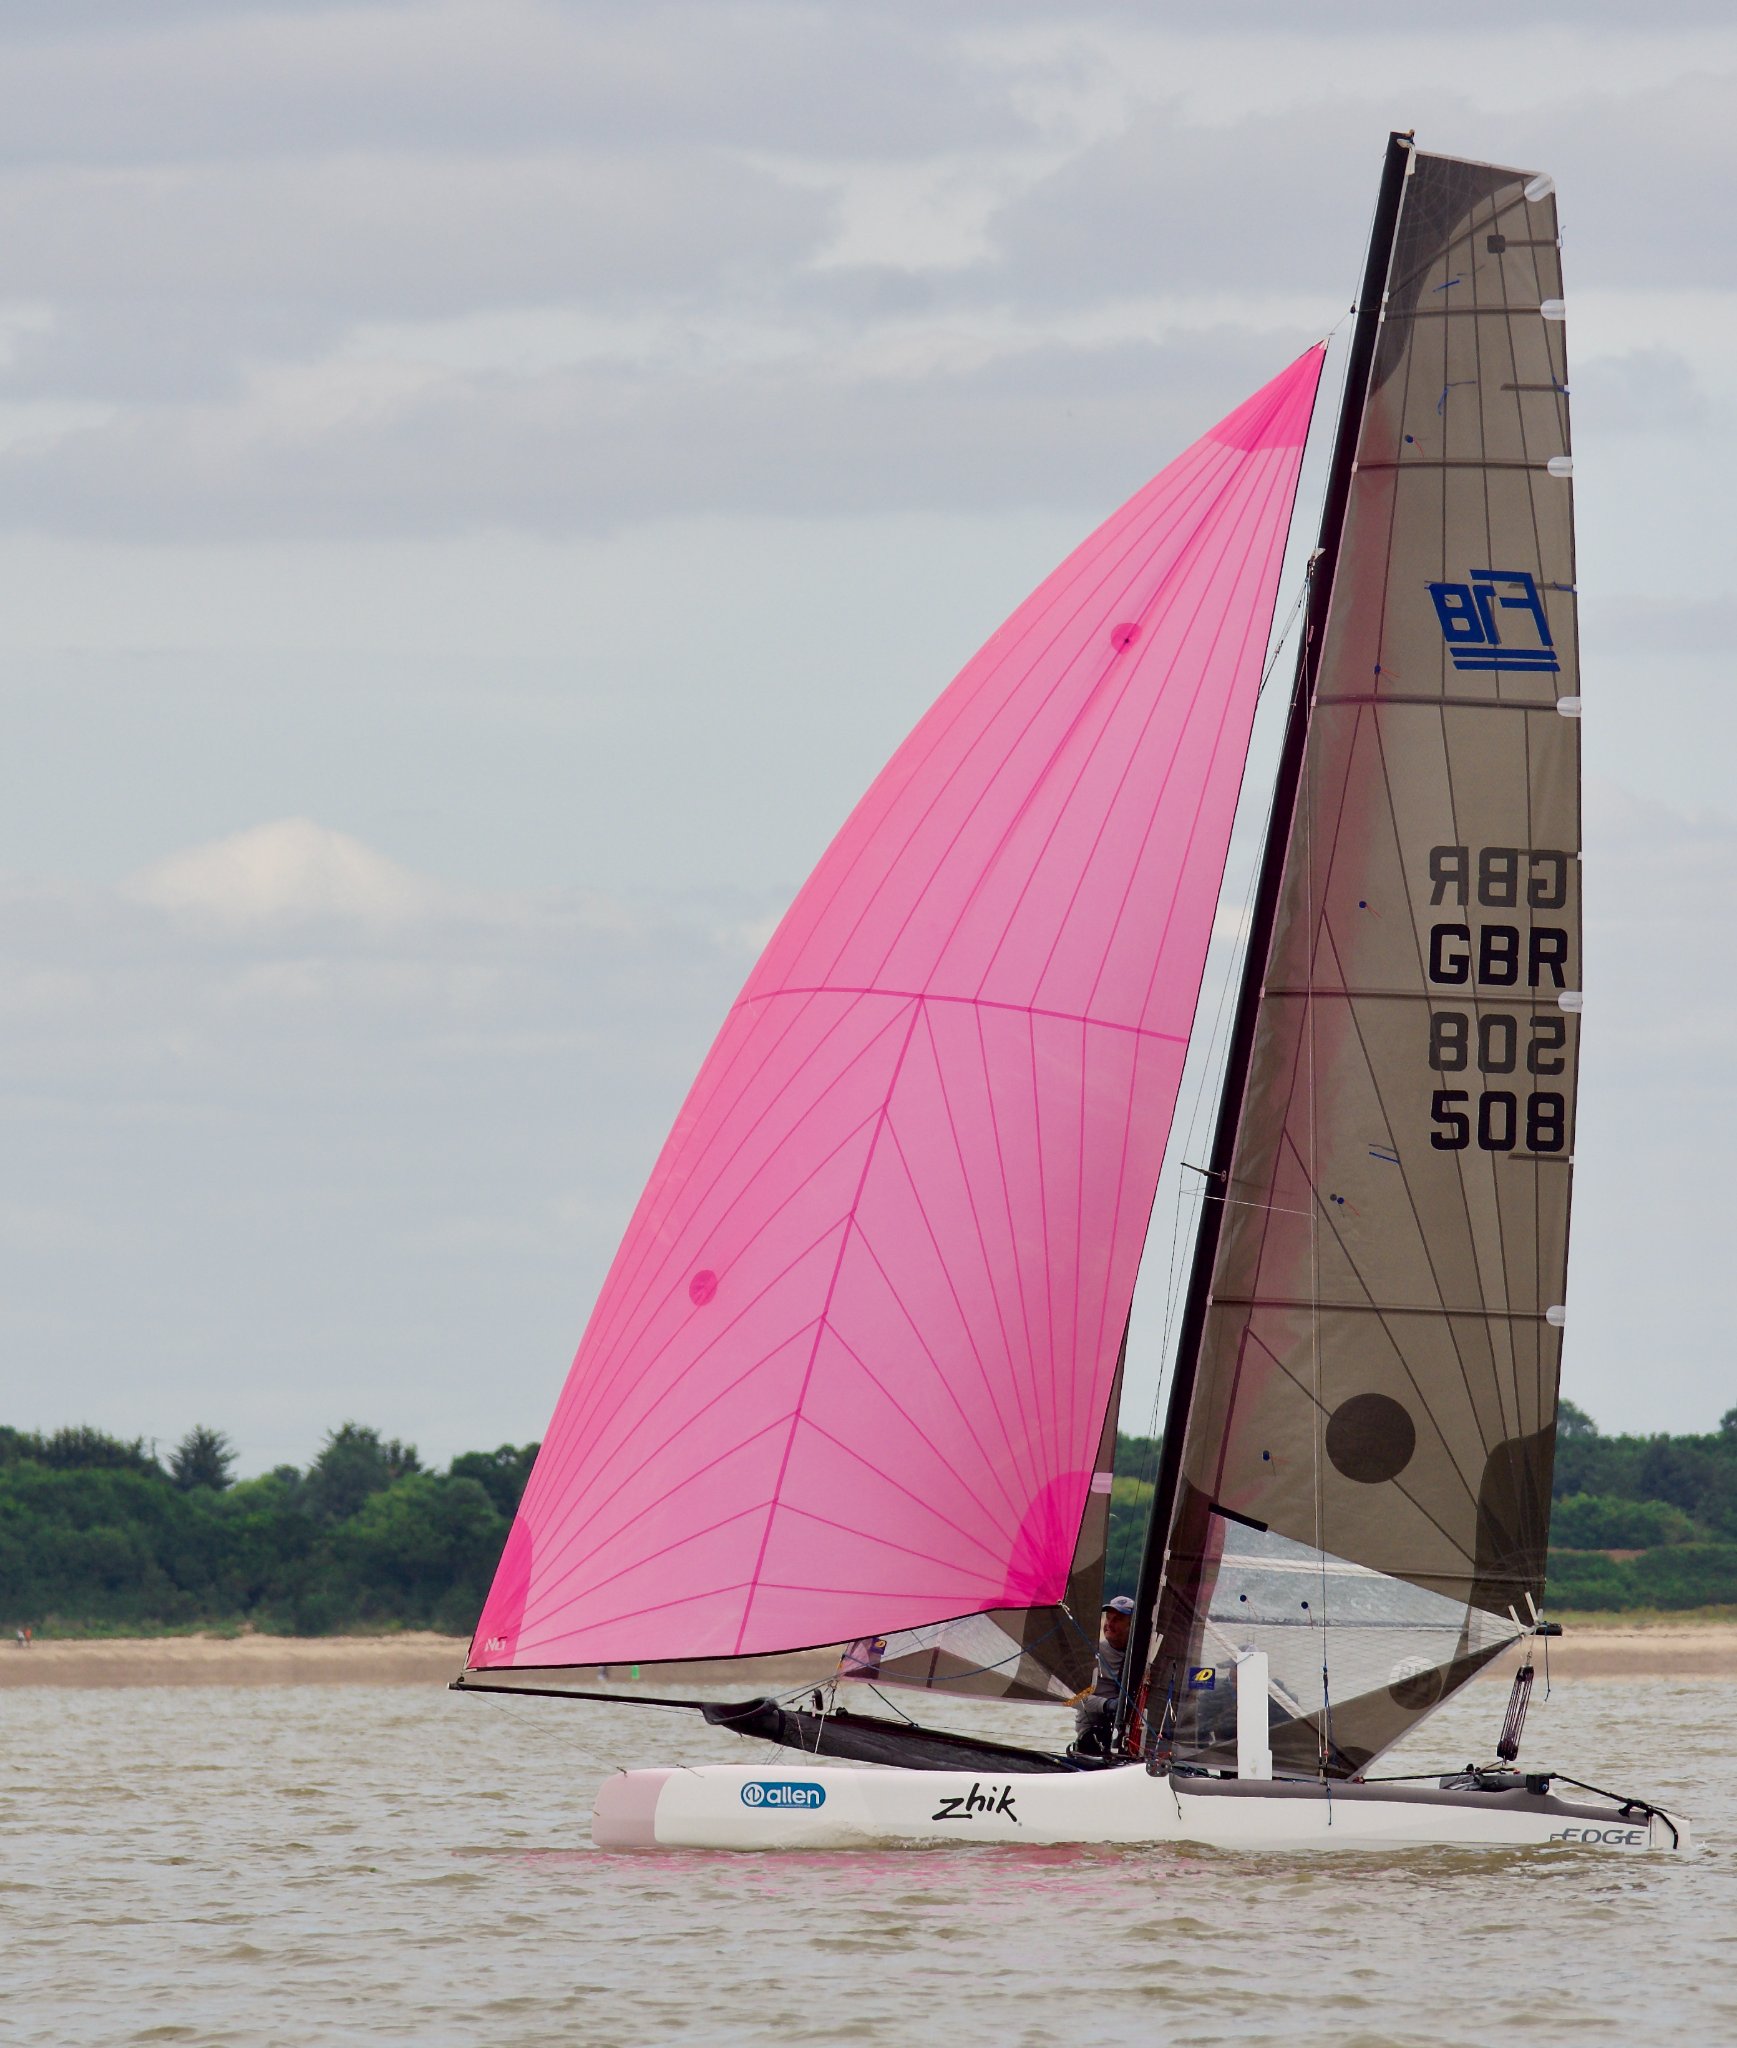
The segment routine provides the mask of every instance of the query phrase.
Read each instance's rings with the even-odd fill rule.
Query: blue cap
[[[1129,1596],[1117,1596],[1104,1603],[1104,1613],[1112,1612],[1125,1616],[1131,1617],[1135,1609],[1135,1602]]]

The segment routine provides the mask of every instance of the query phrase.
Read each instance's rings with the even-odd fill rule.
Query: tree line
[[[83,1426],[40,1435],[0,1426],[0,1623],[66,1633],[231,1625],[306,1635],[413,1626],[467,1635],[474,1624],[536,1454],[536,1444],[462,1453],[442,1472],[425,1468],[414,1447],[351,1421],[329,1432],[314,1461],[236,1482],[234,1449],[219,1430],[196,1427],[169,1454]],[[1606,1436],[1573,1404],[1561,1404],[1547,1597],[1557,1610],[1615,1610],[1737,1604],[1737,1408],[1703,1436]],[[1157,1456],[1155,1440],[1121,1434],[1111,1506],[1105,1595],[1133,1591]]]
[[[1605,1436],[1587,1413],[1566,1400],[1559,1405],[1546,1601],[1558,1611],[1615,1611],[1737,1604],[1737,1407],[1727,1412],[1715,1432],[1687,1435]],[[1156,1439],[1119,1434],[1106,1567],[1106,1595],[1134,1590],[1157,1459]]]
[[[0,1621],[46,1633],[110,1633],[204,1625],[250,1626],[265,1632],[312,1635],[400,1626],[470,1633],[538,1449],[535,1444],[461,1454],[443,1472],[425,1469],[414,1447],[350,1421],[331,1431],[307,1469],[285,1464],[258,1478],[234,1481],[234,1449],[217,1429],[195,1427],[165,1459],[146,1446],[82,1427],[41,1435],[0,1426]]]

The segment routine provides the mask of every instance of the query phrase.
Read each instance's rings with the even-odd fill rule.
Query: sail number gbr
[[[1568,1026],[1562,1013],[1520,1017],[1506,1010],[1480,1015],[1432,1007],[1429,1014],[1428,1066],[1441,1075],[1474,1074],[1494,1087],[1440,1087],[1433,1091],[1431,1144],[1437,1150],[1561,1154],[1567,1147],[1567,1103],[1561,1090],[1526,1084],[1566,1073]],[[1570,933],[1565,927],[1534,921],[1526,928],[1499,919],[1453,920],[1450,915],[1430,928],[1428,978],[1436,988],[1482,987],[1561,991],[1566,985]],[[1556,849],[1445,847],[1430,850],[1431,906],[1498,911],[1510,907],[1546,912],[1566,906],[1569,856]]]

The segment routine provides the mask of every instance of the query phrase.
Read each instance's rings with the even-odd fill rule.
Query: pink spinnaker
[[[1063,1597],[1178,1089],[1246,753],[1294,493],[1323,356],[1314,348],[1181,456],[1070,555],[970,661],[863,798],[792,906],[728,1017],[681,1111],[612,1265],[539,1456],[473,1643],[471,1668],[697,1659],[805,1648]]]

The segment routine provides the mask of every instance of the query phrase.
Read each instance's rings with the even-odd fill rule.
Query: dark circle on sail
[[[703,1269],[693,1274],[689,1287],[690,1300],[697,1306],[704,1306],[714,1298],[718,1289],[718,1278],[716,1273],[709,1269]]]
[[[1141,627],[1135,622],[1122,622],[1113,627],[1110,636],[1112,646],[1118,651],[1124,651],[1138,639]]]
[[[1360,1483],[1375,1484],[1396,1478],[1410,1462],[1416,1447],[1416,1428],[1410,1415],[1399,1402],[1379,1392],[1352,1396],[1335,1410],[1326,1424],[1325,1443],[1330,1461],[1343,1476]]]
[[[1421,1669],[1406,1673],[1388,1686],[1390,1696],[1396,1705],[1409,1712],[1423,1712],[1436,1704],[1442,1693],[1443,1674],[1440,1668],[1426,1665]]]

